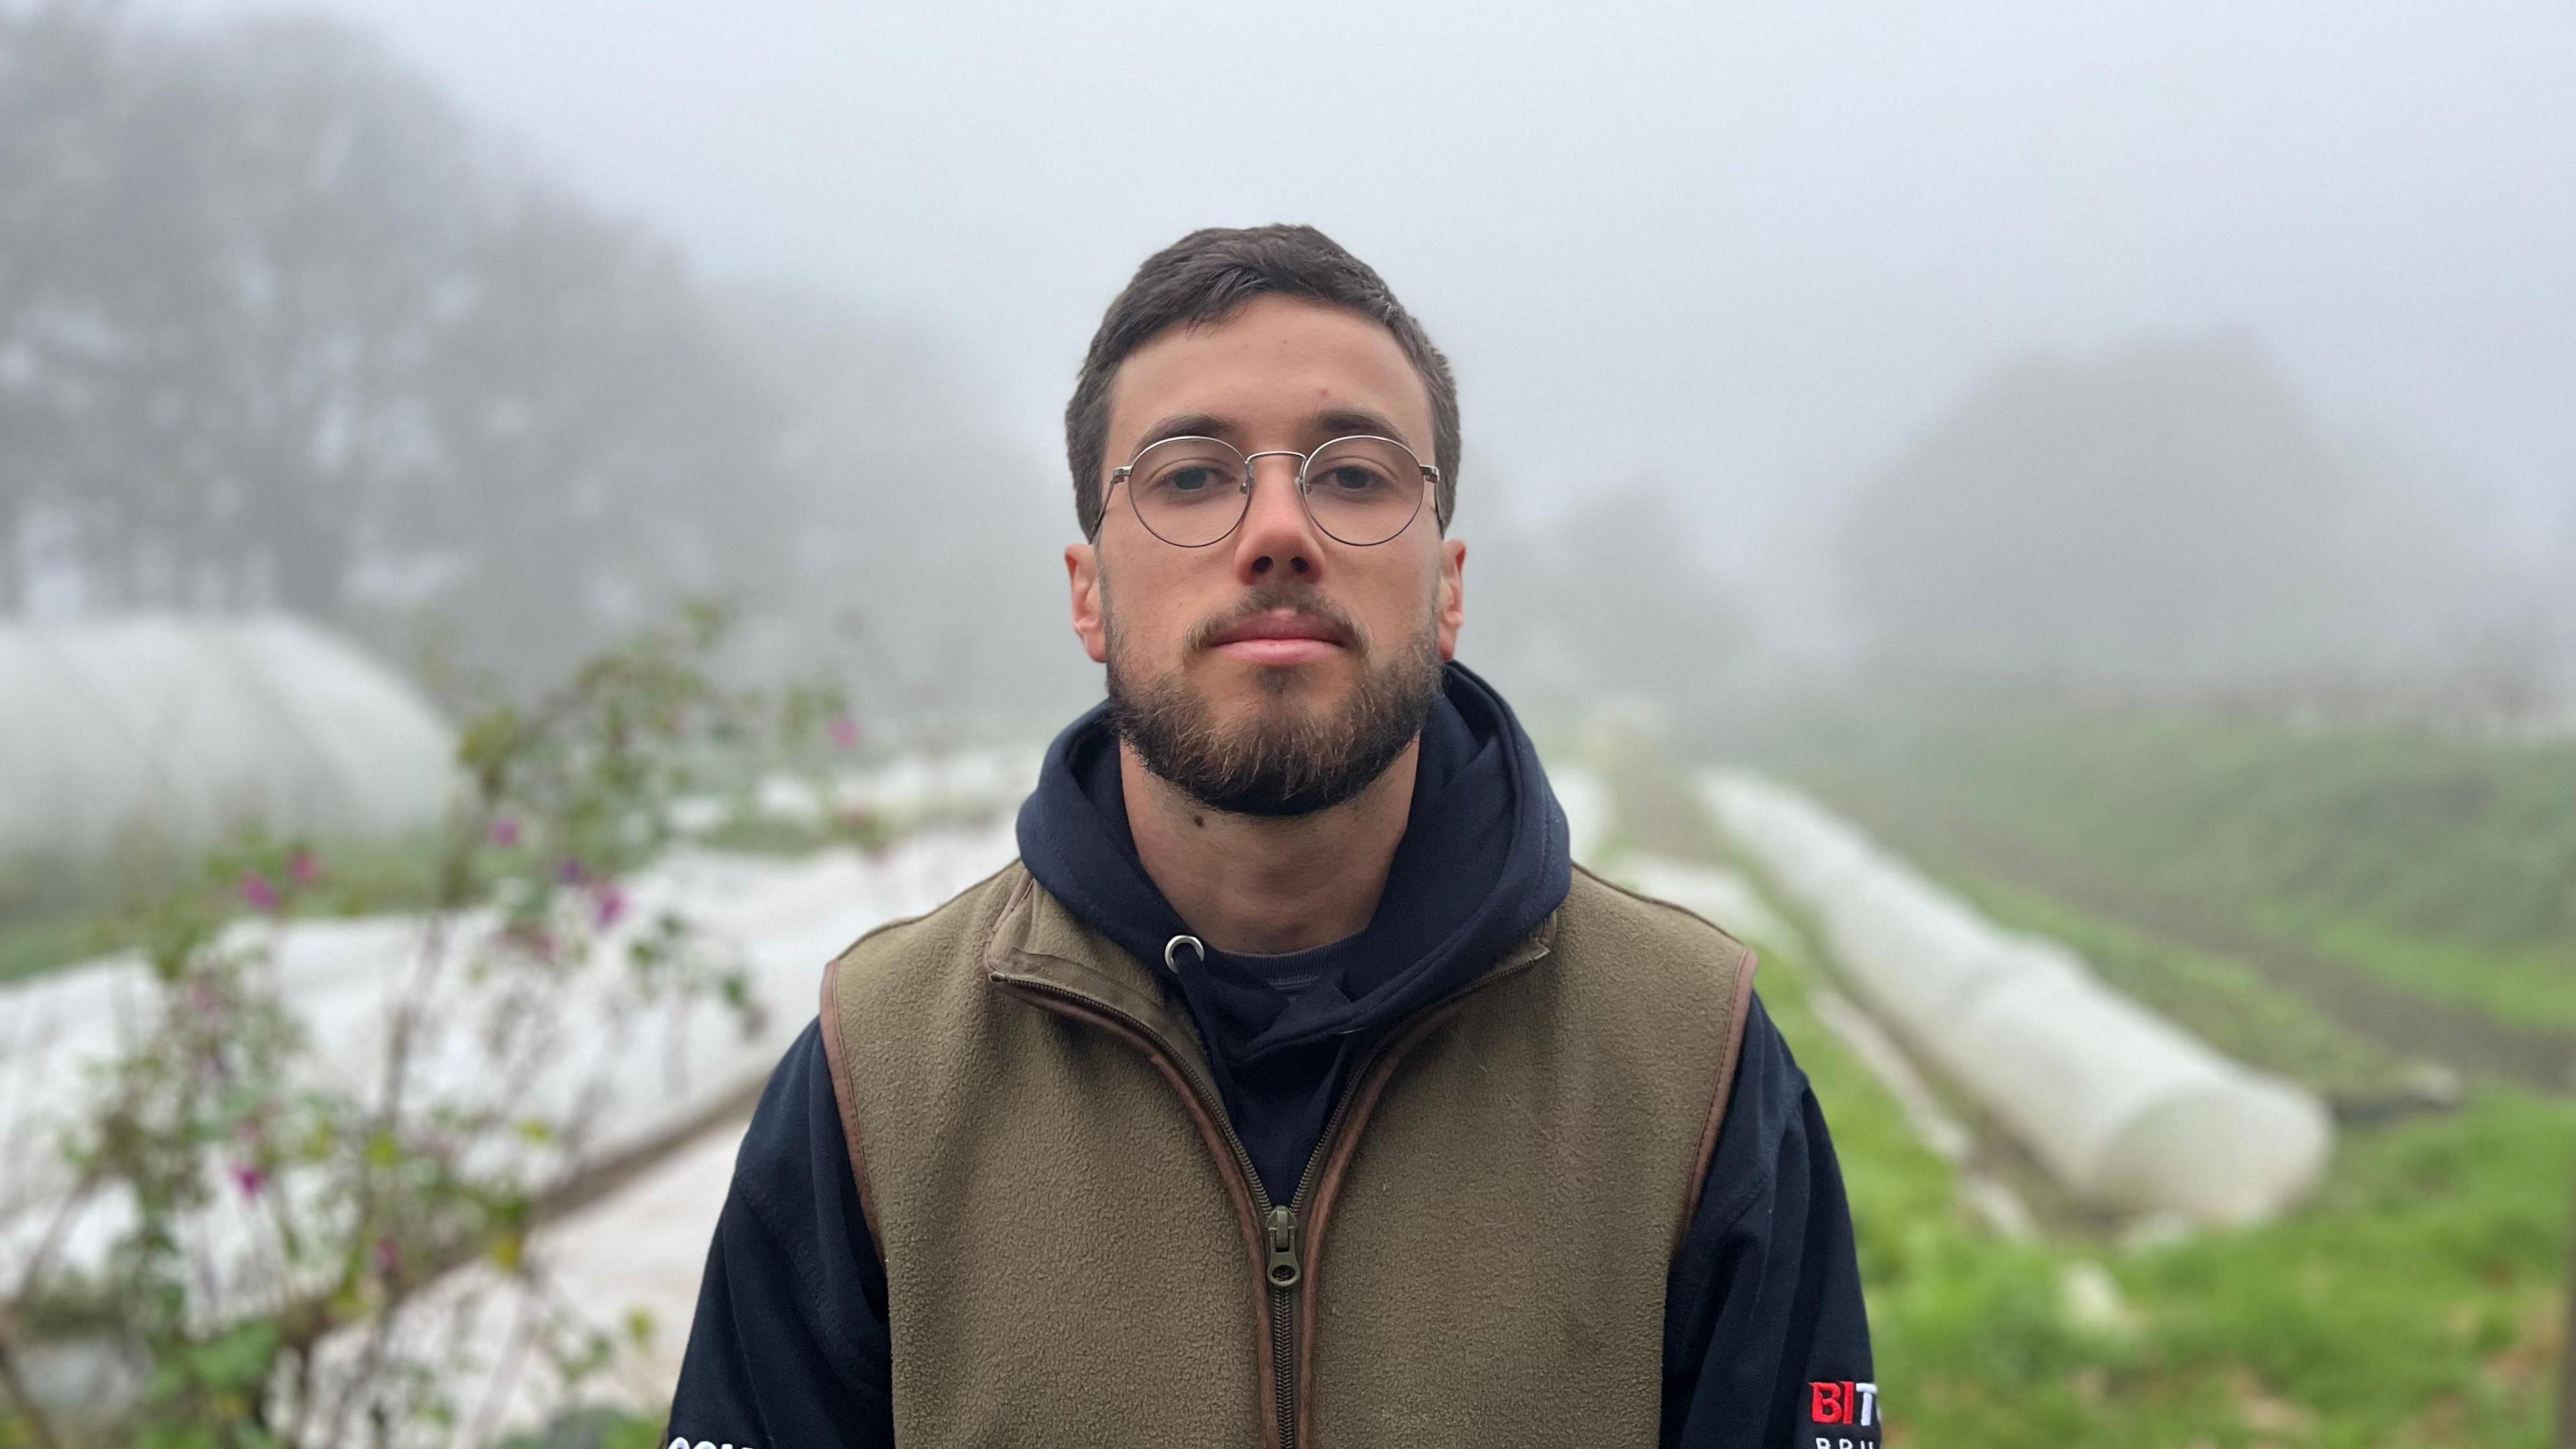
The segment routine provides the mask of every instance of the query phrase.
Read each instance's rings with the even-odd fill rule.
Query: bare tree
[[[92,592],[112,602],[153,605],[270,602],[329,618],[340,610],[352,555],[369,508],[410,469],[401,423],[435,299],[456,273],[473,206],[461,127],[434,98],[344,31],[302,22],[257,22],[195,36],[134,27],[115,6],[64,3],[0,21],[0,62],[12,75],[0,168],[0,253],[12,258],[0,283],[0,325],[12,383],[0,465],[39,503],[68,517]]]
[[[524,679],[536,679],[673,598],[751,576],[793,530],[778,479],[779,409],[725,346],[709,299],[666,253],[492,153],[441,96],[350,30],[311,20],[242,20],[191,31],[148,25],[99,0],[0,8],[0,549],[40,517],[65,536],[88,596],[106,606],[277,606],[344,622],[403,604],[459,614],[469,639]]]
[[[680,594],[734,586],[775,573],[791,560],[799,510],[781,462],[782,407],[729,352],[710,307],[668,255],[552,196],[531,195],[482,238],[430,351],[419,397],[440,486],[412,491],[394,520],[399,543],[455,564],[439,599],[489,653],[510,645],[512,673],[542,678],[604,629],[631,625]]]

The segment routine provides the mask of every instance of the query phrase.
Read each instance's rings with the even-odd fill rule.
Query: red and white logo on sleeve
[[[1877,1386],[1870,1382],[1840,1381],[1814,1381],[1809,1383],[1805,1431],[1811,1437],[1812,1449],[1875,1449],[1881,1442]]]

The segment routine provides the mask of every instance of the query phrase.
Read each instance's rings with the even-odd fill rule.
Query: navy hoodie
[[[1290,1198],[1350,1065],[1389,1024],[1462,986],[1559,905],[1571,884],[1566,825],[1530,742],[1501,698],[1471,671],[1453,664],[1423,735],[1411,812],[1376,913],[1356,936],[1280,957],[1208,953],[1204,966],[1178,974],[1230,1120],[1273,1198]],[[1877,1444],[1879,1427],[1846,1407],[1872,1397],[1870,1354],[1845,1198],[1821,1111],[1756,998],[1704,1192],[1668,1279],[1662,1445],[1698,1449],[1826,1449]],[[876,1449],[893,1444],[885,1280],[859,1206],[818,1028],[809,1026],[774,1073],[747,1134],[713,1244],[665,1441]],[[1023,862],[1039,882],[1094,928],[1149,962],[1187,928],[1140,866],[1126,820],[1115,738],[1095,708],[1056,739],[1017,824]]]

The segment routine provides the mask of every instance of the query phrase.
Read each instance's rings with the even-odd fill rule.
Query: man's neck
[[[1212,810],[1146,770],[1133,748],[1121,742],[1121,785],[1130,827],[1143,868],[1184,920],[1210,948],[1236,954],[1278,954],[1327,944],[1363,930],[1376,909],[1398,844],[1408,823],[1420,746],[1418,739],[1356,797],[1332,808],[1294,817],[1247,816]]]

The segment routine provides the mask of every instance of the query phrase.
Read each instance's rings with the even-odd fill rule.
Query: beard
[[[1113,621],[1108,631],[1107,718],[1119,738],[1134,749],[1148,770],[1206,808],[1240,815],[1282,817],[1303,815],[1344,803],[1378,779],[1423,729],[1440,688],[1441,663],[1428,617],[1423,628],[1377,663],[1363,649],[1359,679],[1340,708],[1322,712],[1296,699],[1294,669],[1264,670],[1259,700],[1248,720],[1222,724],[1209,700],[1177,670],[1146,680],[1126,670]],[[1297,586],[1286,589],[1256,588],[1235,614],[1192,630],[1189,647],[1193,652],[1224,623],[1283,606],[1321,615],[1341,625],[1349,648],[1365,642],[1349,621]]]

